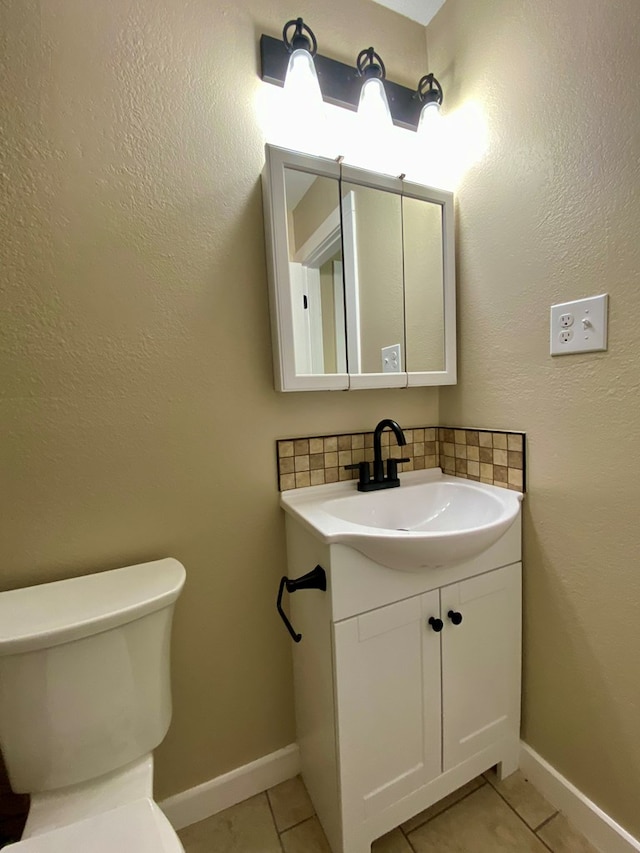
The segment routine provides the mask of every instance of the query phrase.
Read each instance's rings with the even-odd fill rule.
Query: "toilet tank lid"
[[[183,565],[172,557],[122,568],[0,593],[0,656],[22,653],[55,646],[95,634],[127,623],[168,606],[176,600],[184,584],[186,574]]]

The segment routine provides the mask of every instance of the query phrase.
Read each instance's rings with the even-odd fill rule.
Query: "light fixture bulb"
[[[418,129],[418,134],[428,134],[436,132],[440,124],[441,117],[439,103],[436,101],[432,101],[425,104],[421,111]]]
[[[324,104],[313,57],[307,49],[300,47],[292,51],[284,84],[284,95],[282,106],[281,128],[285,134],[287,147],[316,155],[325,153],[327,131]]]
[[[358,117],[364,121],[372,131],[390,129],[392,125],[392,119],[383,80],[378,77],[371,77],[363,82],[358,109]]]
[[[289,61],[284,87],[287,95],[298,100],[300,104],[312,102],[316,106],[320,107],[322,103],[322,96],[314,61],[308,50],[299,47],[292,52]]]

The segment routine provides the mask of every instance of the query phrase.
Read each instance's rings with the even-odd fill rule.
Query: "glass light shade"
[[[358,117],[368,124],[371,130],[391,129],[392,125],[392,119],[383,81],[379,78],[369,78],[363,82],[358,109]]]
[[[309,108],[322,108],[323,99],[313,58],[307,50],[300,48],[293,51],[290,57],[284,87],[287,97],[295,99],[299,105]]]
[[[418,129],[418,133],[427,135],[438,131],[441,118],[439,105],[436,101],[432,101],[424,106],[421,111]]]
[[[325,150],[327,130],[322,95],[313,58],[306,49],[300,48],[293,51],[290,57],[283,91],[278,138],[281,144],[286,147],[316,155],[327,155]]]

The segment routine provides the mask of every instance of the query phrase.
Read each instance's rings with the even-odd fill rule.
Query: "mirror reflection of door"
[[[444,278],[442,205],[404,195],[402,201],[404,240],[405,305],[406,331],[406,371],[440,371],[445,369],[444,306]]]
[[[349,360],[350,373],[383,373],[383,349],[400,344],[400,357],[397,367],[399,372],[405,371],[404,350],[405,331],[404,323],[403,252],[401,195],[345,182],[341,186],[344,224],[345,281],[347,302],[353,293],[359,319],[359,356],[357,365]]]
[[[285,184],[287,211],[290,278],[296,375],[347,373],[347,347],[346,343],[339,183],[337,179],[319,176],[285,167]]]

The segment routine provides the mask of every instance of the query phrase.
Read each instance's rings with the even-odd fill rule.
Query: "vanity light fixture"
[[[282,38],[276,38],[263,34],[260,40],[261,66],[260,76],[262,80],[279,86],[289,85],[289,67],[298,71],[298,60],[307,67],[306,79],[316,74],[323,100],[328,103],[358,112],[363,90],[369,95],[370,81],[377,80],[371,87],[383,90],[393,124],[409,130],[418,130],[421,114],[430,102],[439,95],[438,103],[442,103],[442,90],[432,74],[423,77],[416,91],[387,79],[382,61],[372,48],[361,52],[363,68],[353,67],[317,53],[317,42],[314,34],[301,18],[295,18],[285,24]],[[428,78],[429,82],[421,86],[422,82]],[[381,75],[373,66],[378,66]]]
[[[443,101],[443,91],[441,85],[432,73],[422,76],[418,84],[416,95],[422,106],[421,109],[418,129],[418,133],[427,132],[439,118],[440,114],[440,107]]]

